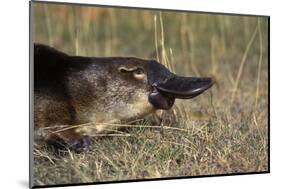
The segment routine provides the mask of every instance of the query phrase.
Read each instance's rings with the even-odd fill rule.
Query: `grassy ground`
[[[76,183],[166,177],[268,171],[268,62],[267,43],[268,27],[267,18],[258,17],[215,15],[174,12],[166,12],[143,10],[99,8],[85,8],[77,6],[50,5],[34,4],[34,41],[50,45],[70,54],[93,56],[134,56],[142,58],[155,58],[165,64],[177,73],[182,75],[211,76],[217,80],[216,85],[210,90],[202,95],[188,101],[178,100],[172,110],[162,113],[162,122],[157,121],[153,115],[137,121],[129,126],[123,125],[122,136],[94,137],[94,150],[89,153],[76,154],[72,152],[67,152],[63,155],[56,155],[50,148],[43,144],[36,144],[34,148],[34,185]]]

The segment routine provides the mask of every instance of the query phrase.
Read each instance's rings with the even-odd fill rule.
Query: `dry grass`
[[[120,131],[113,131],[109,136],[93,136],[94,148],[90,153],[76,154],[70,151],[60,155],[56,154],[46,144],[35,144],[34,149],[34,185],[75,183],[181,176],[189,176],[268,171],[268,87],[267,18],[180,13],[125,9],[120,10],[108,8],[92,8],[57,5],[45,5],[35,4],[34,41],[51,45],[68,53],[91,56],[133,56],[145,58],[155,58],[177,73],[184,75],[211,76],[215,78],[217,82],[212,89],[200,96],[188,101],[178,100],[172,110],[161,113],[162,118],[161,123],[153,116],[130,123],[115,125],[124,128]],[[94,127],[89,124],[83,127]]]

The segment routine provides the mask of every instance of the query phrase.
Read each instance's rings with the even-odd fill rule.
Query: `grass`
[[[175,72],[182,75],[211,76],[218,82],[207,92],[191,100],[177,100],[172,110],[157,112],[160,122],[154,114],[135,122],[115,125],[124,129],[105,136],[93,135],[94,148],[91,152],[78,154],[68,151],[61,155],[55,154],[51,148],[41,143],[36,143],[34,147],[34,164],[33,168],[35,185],[58,184],[151,178],[183,176],[190,176],[268,171],[268,62],[267,19],[262,17],[232,16],[142,10],[101,8],[90,8],[78,6],[69,6],[34,3],[34,40],[38,42],[51,45],[70,54],[93,56],[132,56],[157,59]]]

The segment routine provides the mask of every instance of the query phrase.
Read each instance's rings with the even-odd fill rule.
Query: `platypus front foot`
[[[64,139],[60,137],[53,137],[51,138],[47,141],[49,145],[53,146],[56,150],[60,149],[61,150],[65,150],[70,149],[68,150],[74,151],[78,153],[85,152],[92,150],[93,142],[89,136],[87,136],[81,135],[81,136],[74,138],[68,139]]]
[[[91,150],[92,150],[92,148],[93,142],[89,136],[81,136],[80,138],[74,139],[71,140],[67,142],[67,143],[69,149],[79,153],[80,152],[87,152]]]

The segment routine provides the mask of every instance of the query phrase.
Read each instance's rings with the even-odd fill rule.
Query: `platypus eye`
[[[133,74],[134,78],[138,79],[139,80],[144,79],[145,76],[144,69],[140,67],[131,67],[129,68],[127,67],[122,66],[118,68],[119,72],[127,72],[127,73],[131,72]]]
[[[144,72],[142,68],[136,68],[138,69],[134,70],[134,74],[139,75],[145,74],[144,73]]]
[[[135,73],[133,73],[135,78],[138,79],[143,79],[145,75],[144,72],[145,71],[141,68],[137,68],[134,72]]]

